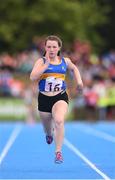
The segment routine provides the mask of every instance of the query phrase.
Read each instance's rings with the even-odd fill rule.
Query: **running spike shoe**
[[[53,137],[50,135],[46,135],[46,140],[47,144],[51,144],[53,140]]]
[[[56,152],[55,161],[55,163],[59,164],[63,163],[63,159],[62,154],[61,152]]]

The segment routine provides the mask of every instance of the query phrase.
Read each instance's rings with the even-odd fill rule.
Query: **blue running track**
[[[65,136],[63,148],[64,164],[54,164],[54,155],[55,149],[54,142],[50,145],[46,144],[43,129],[40,123],[34,125],[30,125],[23,123],[0,123],[0,179],[60,179],[64,179],[68,180],[72,179],[76,180],[85,179],[104,179],[106,180],[115,179],[115,122],[104,122],[102,121],[94,123],[84,122],[74,122],[69,122],[65,124]]]

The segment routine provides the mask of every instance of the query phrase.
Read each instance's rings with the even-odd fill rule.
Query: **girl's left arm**
[[[83,87],[83,84],[81,76],[79,71],[77,67],[75,67],[77,66],[73,64],[69,58],[64,58],[68,67],[68,69],[72,71],[77,85],[77,89],[79,92],[82,91]]]

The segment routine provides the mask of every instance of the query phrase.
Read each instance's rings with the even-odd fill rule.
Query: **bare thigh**
[[[68,109],[68,105],[65,101],[61,100],[60,100],[54,104],[52,110],[52,115],[55,122],[59,121],[57,122],[61,121],[60,122],[64,121],[65,118],[67,114]]]

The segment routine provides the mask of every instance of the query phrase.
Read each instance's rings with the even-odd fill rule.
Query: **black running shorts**
[[[52,112],[52,108],[55,103],[60,100],[64,100],[67,104],[69,100],[68,101],[68,96],[66,92],[67,91],[63,91],[58,94],[54,96],[47,96],[43,94],[40,92],[39,91],[38,100],[38,110],[44,112],[50,112],[51,113]]]

